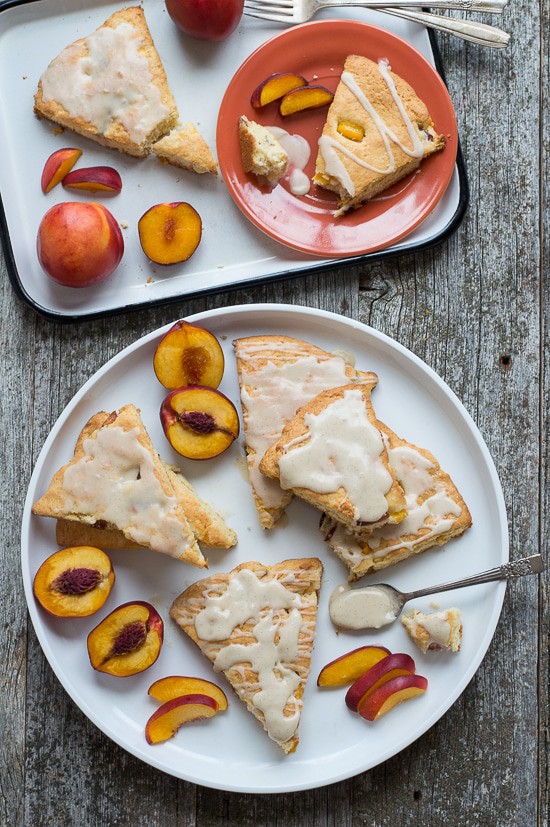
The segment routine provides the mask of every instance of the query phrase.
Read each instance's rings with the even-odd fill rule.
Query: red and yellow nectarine
[[[79,546],[62,549],[49,556],[41,565],[34,578],[33,589],[36,599],[50,614],[61,617],[86,617],[96,612],[104,605],[115,581],[115,576],[109,557],[99,548],[88,546]]]
[[[372,645],[367,645],[353,650],[328,663],[321,671],[317,680],[317,686],[341,686],[356,680],[376,663],[390,655],[390,651],[385,647]]]
[[[142,601],[135,601],[120,605],[99,623],[88,635],[87,644],[91,665],[98,671],[122,678],[139,673],[150,667],[157,659],[162,646],[164,630],[162,618],[150,603]]]
[[[51,154],[45,163],[41,178],[41,185],[42,191],[46,194],[64,179],[82,154],[82,150],[74,148],[62,148]]]
[[[175,390],[166,396],[162,403],[160,413],[161,422],[165,435],[174,449],[180,454],[190,459],[204,460],[217,456],[226,450],[239,435],[239,419],[234,404],[220,391],[200,386],[187,386]]]
[[[189,694],[167,701],[150,717],[146,725],[145,732],[146,739],[149,744],[155,744],[169,739],[174,736],[184,723],[199,721],[211,717],[218,712],[218,704],[211,696],[200,694]]]
[[[189,385],[200,385],[216,389],[220,383],[224,372],[225,362],[222,348],[214,335],[205,329],[184,320],[178,320],[159,342],[154,355],[153,366],[157,378],[163,386],[170,390]]]

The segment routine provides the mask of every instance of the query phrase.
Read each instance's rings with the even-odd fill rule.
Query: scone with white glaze
[[[212,663],[215,670],[224,674],[234,691],[265,729],[268,735],[287,754],[295,751],[299,740],[298,732],[302,710],[304,688],[309,674],[315,634],[318,599],[323,564],[316,558],[286,560],[269,567],[257,562],[243,563],[228,573],[215,574],[190,586],[173,603],[169,614]]]
[[[186,516],[182,505],[145,429],[138,409],[133,405],[127,405],[104,420],[103,412],[87,422],[76,444],[73,459],[55,473],[45,493],[32,507],[32,514],[73,521],[90,526],[102,524],[107,528],[120,530],[127,539],[139,545],[200,567],[207,565]]]
[[[387,426],[379,421],[378,426],[388,451],[389,462],[404,491],[407,515],[398,525],[380,527],[363,538],[359,538],[333,519],[325,517],[320,528],[328,545],[349,568],[349,580],[356,580],[361,577],[392,565],[436,546],[442,546],[450,540],[463,534],[473,524],[468,507],[450,476],[443,470],[435,457],[428,451],[402,439]]]
[[[363,383],[372,388],[379,381],[375,373],[357,370],[342,355],[329,352],[301,339],[282,335],[265,335],[236,339],[233,344],[236,355],[244,426],[245,447],[249,474],[253,495],[261,527],[271,529],[281,517],[293,496],[292,492],[283,490],[276,480],[269,479],[260,472],[259,464],[268,448],[279,440],[287,422],[295,416],[297,410],[324,390],[352,383]]]
[[[402,489],[389,463],[387,449],[377,425],[377,420],[370,398],[371,387],[365,385],[344,385],[321,393],[298,411],[296,415],[284,428],[281,439],[267,451],[260,463],[260,471],[273,479],[277,479],[283,489],[289,490],[356,533],[370,532],[382,525],[399,523],[406,515],[406,504]]]
[[[255,175],[258,179],[259,183],[274,187],[286,172],[288,165],[288,155],[277,138],[267,128],[256,122],[250,120],[243,114],[239,119],[238,127],[239,133],[239,139],[243,168],[245,172]]]
[[[402,615],[401,620],[410,637],[423,653],[430,651],[438,651],[445,650],[456,653],[460,650],[462,638],[462,615],[460,610],[456,608],[451,608],[446,610],[427,613],[423,613],[414,609],[409,613]]]
[[[178,121],[178,111],[170,89],[162,62],[154,44],[141,7],[135,6],[118,11],[106,20],[96,31],[66,47],[50,63],[40,78],[34,104],[35,113],[96,142],[137,157],[148,155],[152,144],[171,131]]]
[[[187,123],[183,127],[174,130],[152,145],[151,149],[156,154],[160,161],[200,174],[210,173],[217,176],[217,164],[208,145],[193,123]]]
[[[386,60],[373,61],[359,55],[348,55],[320,138],[314,178],[314,183],[337,194],[339,198],[337,216],[360,206],[417,169],[423,159],[445,147],[445,137],[437,132],[427,107],[407,82],[392,71]]]

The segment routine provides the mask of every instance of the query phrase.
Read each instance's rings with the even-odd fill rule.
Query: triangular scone
[[[40,78],[34,108],[37,114],[103,145],[114,148],[137,157],[143,157],[149,153],[151,144],[169,132],[178,123],[178,111],[167,81],[163,66],[152,39],[141,7],[135,6],[116,12],[94,32],[66,47],[49,65]]]
[[[294,752],[299,741],[298,730],[302,708],[304,687],[309,673],[315,634],[318,597],[322,573],[322,563],[316,558],[284,560],[271,567],[255,562],[243,563],[228,573],[216,574],[189,587],[174,602],[170,610],[172,617],[210,660],[216,670],[223,673],[240,699],[260,722],[270,737],[287,753]]]
[[[128,539],[148,548],[201,567],[206,564],[171,482],[153,447],[135,406],[127,405],[104,421],[102,413],[88,422],[77,441],[73,460],[56,472],[46,492],[32,507],[33,514],[76,521],[93,526],[100,520],[108,528],[120,529]],[[98,417],[101,424],[96,427]]]
[[[361,538],[355,536],[342,525],[328,517],[322,521],[321,530],[328,544],[349,569],[349,580],[356,580],[364,575],[387,567],[435,546],[441,546],[451,539],[464,533],[472,524],[470,511],[449,475],[443,471],[435,457],[429,452],[403,440],[382,423],[377,422],[387,447],[390,464],[405,493],[407,516],[398,525],[384,526]]]
[[[343,72],[328,112],[319,145],[314,182],[324,188],[336,192],[339,197],[338,216],[350,209],[358,207],[418,168],[422,159],[445,147],[445,137],[437,133],[427,107],[409,84],[393,72],[385,59],[376,63],[364,57],[351,55],[346,58]]]
[[[236,354],[244,425],[245,444],[250,479],[260,522],[263,528],[272,528],[292,498],[292,492],[282,490],[278,483],[268,479],[259,472],[259,463],[268,448],[279,439],[286,423],[295,415],[296,411],[323,390],[354,382],[361,382],[373,387],[377,384],[377,374],[357,371],[340,356],[321,349],[305,341],[286,336],[271,336],[267,335],[238,339],[233,343]]]
[[[299,410],[294,418],[285,426],[281,439],[267,451],[260,464],[260,471],[273,479],[278,479],[283,489],[292,491],[298,496],[356,532],[369,532],[382,525],[399,523],[405,516],[405,500],[402,489],[389,465],[387,450],[379,430],[370,398],[370,387],[365,385],[348,385],[323,392]]]
[[[152,150],[162,162],[171,164],[199,174],[209,173],[217,175],[217,164],[207,143],[192,123],[188,123],[179,129],[173,131],[152,145]]]

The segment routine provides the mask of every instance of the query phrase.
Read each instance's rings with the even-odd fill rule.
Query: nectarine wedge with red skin
[[[36,573],[33,584],[33,589],[36,599],[47,612],[57,617],[84,617],[94,614],[103,606],[110,593],[115,581],[115,576],[110,559],[101,549],[89,546],[77,546],[63,549],[54,553],[45,560]]]
[[[138,226],[139,239],[144,253],[152,261],[158,264],[165,265],[175,264],[188,260],[193,254],[199,245],[202,234],[202,221],[197,211],[188,202],[173,202],[154,205],[139,219]]]
[[[220,383],[224,372],[225,362],[222,348],[214,335],[203,328],[180,319],[163,337],[156,348],[153,363],[154,371],[160,383],[170,390],[190,385],[199,385],[216,389]]]
[[[272,102],[278,100],[291,91],[308,85],[308,81],[300,75],[288,72],[284,73],[281,72],[273,74],[260,83],[253,92],[250,100],[251,106],[255,109],[260,109]]]
[[[161,405],[160,413],[161,423],[165,434],[172,447],[180,454],[190,459],[204,460],[217,456],[226,450],[238,436],[240,428],[238,414],[232,402],[218,390],[201,386],[187,386],[175,390],[166,396]]]
[[[424,693],[427,689],[429,683],[425,677],[414,674],[409,674],[396,677],[380,686],[372,693],[363,698],[358,705],[357,710],[362,717],[369,721],[373,721],[385,714],[398,704]]]
[[[346,693],[345,702],[352,711],[356,712],[359,703],[363,701],[367,695],[371,694],[381,685],[401,675],[415,674],[415,662],[407,653],[392,653],[375,664],[352,684]]]
[[[145,736],[148,744],[156,744],[167,740],[173,737],[183,724],[203,720],[217,714],[218,708],[217,700],[207,695],[201,694],[189,694],[167,701],[148,719],[145,729]]]
[[[375,664],[392,654],[386,647],[372,645],[367,645],[353,650],[328,663],[321,671],[317,680],[317,686],[341,686],[352,682],[356,680]]]
[[[150,667],[158,658],[163,642],[163,621],[152,605],[143,601],[135,601],[120,605],[99,623],[88,635],[87,644],[91,665],[95,670],[119,677],[125,677],[139,673]]]
[[[95,192],[107,195],[114,195],[119,193],[122,188],[122,180],[120,175],[117,170],[109,166],[97,166],[93,167],[80,168],[68,173],[63,179],[62,183],[64,188],[71,189]]]
[[[329,105],[332,101],[334,96],[332,92],[320,85],[309,85],[307,86],[299,87],[286,94],[281,100],[279,107],[279,113],[282,117],[286,117],[308,109],[314,109]]]
[[[184,676],[169,676],[156,681],[149,687],[148,694],[160,702],[164,703],[186,695],[195,695],[197,694],[206,695],[214,699],[218,705],[218,711],[225,711],[228,705],[227,698],[222,689],[215,684],[207,680],[199,678]]]
[[[42,191],[46,194],[52,190],[56,185],[60,183],[71,170],[82,154],[82,150],[74,148],[62,148],[51,154],[45,163],[41,178],[41,185]]]

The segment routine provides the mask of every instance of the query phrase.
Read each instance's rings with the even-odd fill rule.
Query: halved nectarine
[[[77,546],[63,549],[53,554],[42,563],[34,578],[33,589],[36,598],[43,608],[53,615],[61,617],[86,617],[96,612],[104,605],[115,581],[115,576],[110,559],[101,549],[89,546]]]
[[[259,109],[274,101],[279,99],[291,91],[296,88],[307,86],[309,82],[303,77],[293,73],[274,73],[260,83],[253,92],[250,100],[251,106],[255,109]]]
[[[64,179],[82,154],[82,150],[74,148],[63,148],[56,151],[49,156],[45,163],[41,178],[41,185],[42,191],[46,194]]]
[[[309,85],[296,88],[285,95],[281,100],[279,107],[279,112],[282,117],[286,117],[305,110],[318,108],[331,104],[334,94],[324,87],[319,85]]]
[[[139,219],[138,226],[139,239],[144,253],[153,262],[164,265],[174,264],[188,260],[198,247],[202,234],[202,222],[198,212],[188,203],[184,202],[161,203],[152,207]]]
[[[96,670],[119,677],[126,677],[143,671],[152,665],[158,657],[163,641],[163,621],[152,605],[143,601],[135,601],[120,605],[97,625],[88,635],[87,644],[91,664]]]
[[[374,692],[380,686],[398,676],[414,674],[415,670],[414,660],[407,653],[392,653],[375,664],[354,682],[347,691],[345,699],[347,706],[353,711],[357,711],[359,703],[363,702],[366,697]]]
[[[190,694],[167,701],[148,719],[145,729],[146,740],[150,744],[160,743],[173,737],[184,723],[198,721],[214,716],[218,710],[218,704],[211,696],[200,694]]]
[[[154,354],[153,367],[158,380],[168,389],[175,389],[189,385],[199,385],[216,389],[220,383],[223,375],[225,363],[222,348],[214,335],[203,328],[180,319],[165,335],[159,343]]]
[[[199,678],[184,676],[169,676],[158,680],[153,683],[147,693],[160,702],[164,703],[186,695],[206,695],[212,698],[217,702],[219,711],[225,711],[228,705],[227,698],[222,689],[210,681]]]
[[[385,647],[372,645],[367,645],[353,650],[330,662],[321,670],[317,680],[317,686],[341,686],[356,680],[376,663],[390,655],[390,651]]]
[[[239,435],[239,419],[234,404],[220,391],[201,386],[187,386],[175,390],[166,396],[162,403],[160,411],[161,422],[165,435],[174,449],[180,454],[188,458],[202,460],[214,457],[225,451]]]
[[[411,674],[396,677],[380,686],[371,694],[369,694],[359,702],[357,710],[361,716],[369,721],[373,721],[385,714],[395,706],[400,703],[424,693],[429,685],[427,679],[419,675]]]

